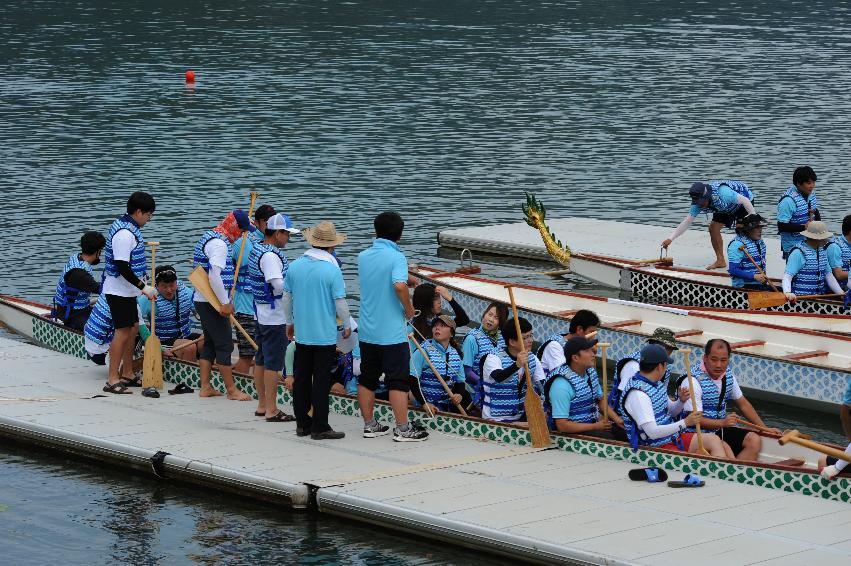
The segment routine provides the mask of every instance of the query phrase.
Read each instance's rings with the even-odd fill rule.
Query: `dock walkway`
[[[0,336],[0,433],[13,439],[153,473],[151,458],[158,452],[168,452],[157,472],[167,480],[180,480],[368,522],[456,544],[541,563],[632,564],[653,565],[842,564],[851,558],[851,508],[847,504],[712,479],[702,489],[675,489],[626,479],[631,464],[552,450],[538,450],[435,433],[425,443],[394,443],[390,437],[362,439],[360,418],[331,414],[331,426],[348,434],[342,441],[318,441],[294,436],[294,424],[269,423],[252,416],[255,403],[199,398],[194,394],[147,399],[139,394],[91,398],[99,393],[106,372],[84,360]]]

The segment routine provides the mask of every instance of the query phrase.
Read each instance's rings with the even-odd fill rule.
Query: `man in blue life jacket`
[[[828,264],[831,269],[834,276],[842,287],[847,290],[849,286],[848,283],[849,272],[851,272],[851,214],[844,217],[842,224],[842,234],[834,236],[827,246]]]
[[[843,291],[829,267],[828,260],[828,254],[825,244],[833,235],[827,228],[824,222],[814,220],[808,224],[807,229],[800,233],[806,240],[796,245],[789,253],[782,283],[783,291],[790,302],[796,301],[798,296],[809,296],[830,293],[842,294]]]
[[[721,232],[722,227],[732,228],[747,214],[756,214],[753,204],[754,198],[754,193],[744,182],[735,180],[723,180],[706,183],[696,182],[692,185],[689,191],[692,204],[686,217],[667,239],[662,242],[662,247],[667,249],[675,239],[687,231],[697,216],[702,213],[713,213],[709,228],[711,244],[716,255],[716,261],[708,266],[707,269],[719,269],[727,266],[724,256],[723,243]]]
[[[567,362],[552,371],[544,387],[544,405],[549,418],[551,427],[558,431],[573,434],[588,434],[612,439],[612,422],[621,428],[624,422],[614,411],[609,409],[596,373],[590,372],[596,365],[596,348],[597,341],[577,336],[568,340],[564,347],[564,354]]]
[[[155,332],[162,345],[174,348],[195,340],[200,334],[191,332],[195,309],[193,299],[193,290],[179,281],[174,267],[170,265],[156,266],[155,279],[155,287],[157,292],[155,313],[156,317]],[[203,346],[203,342],[182,348],[173,354],[177,358],[189,361],[197,361],[198,353]],[[142,296],[137,299],[140,314],[150,329],[151,302],[147,297]],[[163,355],[172,356],[171,351],[167,350]],[[140,328],[140,333],[144,339],[144,329]]]
[[[235,267],[238,260],[243,238],[247,238],[237,280],[234,285],[236,289],[233,301],[235,318],[250,335],[255,336],[255,315],[253,294],[248,279],[248,261],[254,244],[260,243],[263,239],[268,219],[277,213],[271,205],[265,204],[258,207],[254,214],[254,224],[256,230],[247,232],[247,236],[240,236],[234,243],[232,249],[232,258]],[[237,341],[238,361],[233,367],[233,372],[247,374],[252,366],[256,352],[253,347],[241,332],[236,332]]]
[[[792,249],[803,242],[805,238],[801,234],[812,220],[820,221],[821,218],[815,193],[817,175],[811,167],[803,166],[795,169],[793,173],[793,185],[788,188],[778,201],[777,210],[777,226],[780,234],[782,255],[785,260]]]
[[[727,405],[731,400],[747,420],[762,427],[766,426],[752,405],[743,394],[736,378],[729,365],[732,350],[729,343],[722,339],[710,339],[705,346],[703,359],[693,365],[694,398],[698,411],[702,413],[700,423],[704,433],[713,433],[724,441],[724,447],[727,457],[742,460],[757,461],[762,445],[761,436],[738,426],[738,416],[734,413],[727,413]],[[686,415],[692,411],[691,399],[687,397],[684,403],[683,411]],[[680,378],[678,386],[688,392],[689,386],[687,378]],[[694,432],[694,427],[688,427],[689,432]],[[775,433],[780,434],[778,429],[770,429]]]
[[[106,243],[102,234],[98,232],[86,232],[80,239],[81,253],[72,255],[67,262],[57,284],[53,301],[53,310],[55,318],[62,321],[65,326],[77,330],[83,330],[92,309],[90,298],[92,294],[97,294],[101,292],[101,284],[94,279],[92,267],[100,262],[101,253]]]
[[[766,264],[766,246],[762,238],[762,232],[766,223],[759,214],[746,216],[742,221],[741,227],[736,230],[737,236],[729,242],[727,249],[728,253],[728,269],[733,287],[751,290],[763,290],[768,289],[768,279],[765,274]]]

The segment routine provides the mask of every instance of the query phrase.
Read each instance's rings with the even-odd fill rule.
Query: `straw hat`
[[[801,235],[806,238],[818,240],[825,240],[833,237],[833,233],[828,231],[825,223],[821,221],[813,221],[809,223],[807,230],[800,232]]]
[[[304,229],[303,233],[305,238],[311,246],[315,247],[326,248],[334,247],[344,242],[348,237],[344,234],[338,234],[333,223],[329,221],[323,221],[314,227]]]

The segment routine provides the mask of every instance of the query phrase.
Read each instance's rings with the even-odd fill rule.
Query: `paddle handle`
[[[423,357],[453,403],[463,416],[468,416],[462,405],[454,400],[454,395],[439,372],[435,367],[426,353],[415,338],[413,333],[409,333],[408,337],[414,344]]]
[[[851,462],[851,457],[843,451],[827,446],[821,444],[817,442],[805,439],[798,436],[790,436],[784,435],[783,440],[785,440],[784,444],[790,441],[797,444],[811,449],[832,457],[850,462]]]
[[[198,344],[202,339],[203,341],[203,336],[191,341],[172,348],[169,351],[172,353],[179,351],[190,346]]]
[[[757,269],[759,273],[765,277],[768,284],[775,292],[779,292],[777,288],[770,279],[764,271],[747,250],[746,246],[742,245],[740,248]]]
[[[147,245],[151,246],[151,283],[154,288],[156,285],[155,273],[156,267],[156,258],[155,260],[157,246],[159,246],[159,242],[148,242]],[[151,305],[151,335],[155,335],[155,312],[157,299],[156,294],[153,300],[150,301]]]
[[[236,290],[238,277],[244,255],[245,248],[248,231],[247,230],[242,232],[242,240],[236,266],[234,270],[234,283],[231,291],[230,298],[232,303]],[[248,213],[249,221],[253,212],[255,202],[260,193],[251,191],[250,196],[250,204]]]
[[[520,327],[517,309],[512,286],[507,286],[511,305],[516,334],[520,347],[520,352],[525,352],[525,346]],[[533,388],[528,362],[524,364],[525,375],[527,383],[527,397],[533,392]]]
[[[608,343],[598,343],[598,345],[601,349],[602,365],[602,373],[601,380],[603,399],[605,410],[603,417],[603,422],[608,422],[608,403],[607,364],[607,356],[606,351],[610,344]]]
[[[692,373],[691,372],[690,355],[691,351],[685,348],[682,352],[684,356],[684,363],[686,367],[689,387],[690,398],[693,412],[697,412],[694,390]],[[698,451],[701,453],[706,453],[703,443],[700,421],[695,424],[696,435],[697,433]],[[689,449],[685,447],[686,451]]]

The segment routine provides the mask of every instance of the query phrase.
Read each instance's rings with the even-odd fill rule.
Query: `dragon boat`
[[[842,474],[830,482],[822,479],[817,471],[818,453],[808,448],[793,444],[780,445],[776,435],[763,434],[763,449],[757,462],[746,462],[688,454],[659,448],[644,448],[634,451],[624,442],[553,432],[553,449],[574,453],[630,462],[640,466],[658,466],[668,470],[696,474],[709,478],[774,489],[837,501],[851,502],[851,475]],[[0,296],[0,322],[47,348],[86,359],[82,334],[49,320],[49,307],[13,297]],[[433,431],[516,445],[531,446],[531,438],[527,429],[514,425],[493,422],[443,412],[431,417],[419,409],[410,409],[409,417]],[[164,378],[171,383],[200,387],[200,372],[197,364],[171,358],[163,358]],[[351,396],[331,394],[330,409],[336,413],[355,417],[360,416],[357,399]],[[387,422],[393,422],[392,410],[387,402],[376,401],[375,418]],[[249,375],[235,374],[236,385],[243,391],[256,397],[253,380]],[[292,403],[290,394],[282,385],[278,391],[279,403]],[[214,370],[212,377],[213,386],[224,392],[224,385],[220,375]]]

